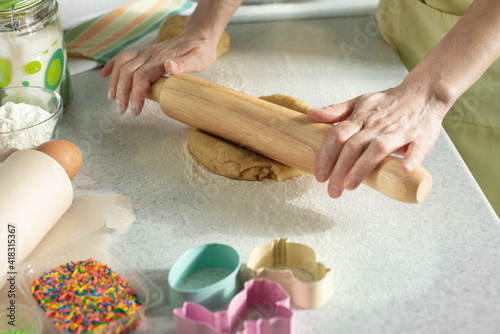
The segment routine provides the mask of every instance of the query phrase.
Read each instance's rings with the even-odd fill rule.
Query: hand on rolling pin
[[[190,16],[186,23],[184,31],[179,35],[160,43],[155,44],[138,51],[122,51],[108,62],[100,72],[101,77],[110,76],[108,92],[108,98],[116,101],[117,112],[123,114],[129,106],[132,114],[136,116],[141,113],[147,93],[151,84],[165,74],[172,75],[176,73],[198,72],[206,69],[215,62],[218,42],[229,20],[243,0],[200,0],[195,10]]]
[[[411,172],[419,165],[430,151],[436,141],[440,131],[442,121],[449,108],[436,100],[415,85],[409,85],[404,82],[400,86],[385,91],[363,95],[346,102],[332,105],[322,109],[311,109],[308,114],[313,121],[327,123],[338,123],[328,133],[318,153],[315,175],[319,183],[329,180],[328,193],[333,198],[339,198],[344,190],[354,190],[382,160],[392,153],[396,153],[404,156],[401,163],[401,168],[406,172]]]
[[[141,113],[146,95],[151,83],[166,74],[174,74],[180,72],[192,72],[204,70],[210,66],[215,60],[215,48],[212,43],[199,37],[197,38],[187,33],[161,43],[155,44],[139,51],[123,51],[109,61],[99,73],[104,77],[111,75],[109,83],[108,98],[116,101],[117,113],[124,114],[130,104],[131,113],[136,116]]]

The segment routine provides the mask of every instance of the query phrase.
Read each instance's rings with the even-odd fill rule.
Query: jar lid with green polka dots
[[[0,12],[6,11],[10,11],[12,10],[12,6],[16,4],[15,9],[20,9],[31,5],[35,3],[43,1],[44,0],[28,0],[24,1],[20,0],[5,0],[7,1],[0,0]]]

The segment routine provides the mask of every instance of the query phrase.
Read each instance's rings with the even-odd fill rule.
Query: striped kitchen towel
[[[106,62],[122,50],[138,50],[150,44],[155,40],[159,26],[166,17],[183,12],[188,12],[195,6],[195,2],[188,0],[138,0],[118,8],[108,13],[83,23],[66,32],[64,36],[68,55],[82,57],[102,62]]]

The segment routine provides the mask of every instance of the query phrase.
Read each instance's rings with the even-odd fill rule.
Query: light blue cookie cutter
[[[169,271],[168,280],[170,291],[170,305],[172,309],[182,307],[184,302],[189,301],[200,304],[210,310],[215,310],[228,304],[236,293],[241,290],[241,282],[239,274],[241,265],[239,256],[235,249],[223,244],[211,243],[198,246],[189,250],[185,253],[177,260]],[[180,286],[188,277],[202,270],[212,268],[224,268],[231,272],[222,279],[212,284],[199,288],[187,288]]]

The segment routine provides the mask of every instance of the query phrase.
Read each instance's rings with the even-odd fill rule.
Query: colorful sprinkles
[[[31,293],[39,305],[57,328],[63,331],[73,333],[130,333],[140,325],[143,319],[143,305],[138,299],[136,292],[132,289],[128,283],[108,266],[90,259],[78,262],[71,262],[46,272],[41,276],[35,279],[32,284]]]

